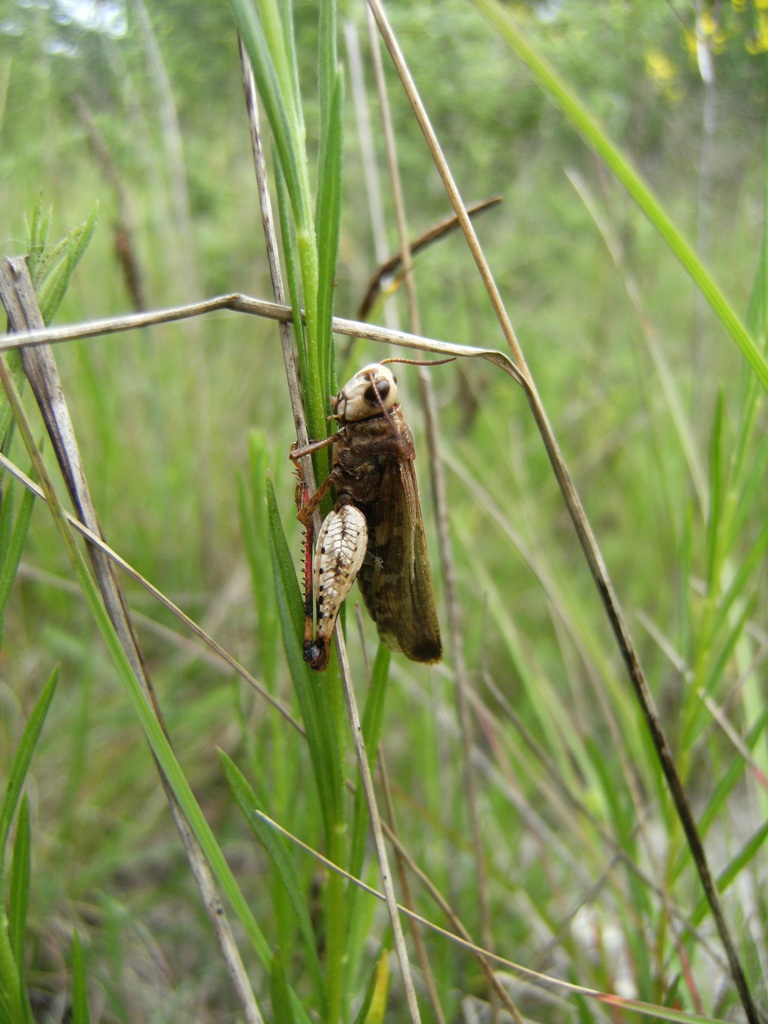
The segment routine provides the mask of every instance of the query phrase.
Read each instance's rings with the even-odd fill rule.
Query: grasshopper
[[[314,670],[323,671],[328,664],[334,626],[343,602],[356,579],[383,644],[417,662],[435,663],[443,654],[415,470],[413,437],[397,401],[396,376],[381,362],[363,367],[331,401],[332,415],[340,429],[329,438],[290,452],[293,462],[328,445],[334,445],[331,472],[312,497],[306,500],[303,488],[298,517],[307,530],[305,566],[305,618],[304,659]],[[332,485],[337,497],[317,536],[314,559],[310,562],[313,514]]]

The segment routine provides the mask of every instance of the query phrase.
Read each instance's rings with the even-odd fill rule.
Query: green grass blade
[[[766,158],[764,179],[763,228],[759,257],[747,312],[747,324],[765,355],[768,344],[768,129],[766,135]],[[740,419],[733,465],[733,478],[737,482],[757,469],[762,478],[762,466],[753,456],[752,443],[755,431],[755,420],[759,410],[759,390],[753,375],[745,375],[743,394],[740,404]],[[744,513],[753,506],[745,500],[746,494],[739,504]]]
[[[321,390],[317,400],[325,406],[328,395],[336,391],[335,370],[331,326],[341,213],[341,194],[343,151],[343,77],[338,66],[337,47],[337,0],[325,0],[320,6],[318,61],[318,85],[320,101],[320,148],[318,158],[317,203],[315,213],[317,265],[317,353]]]
[[[284,56],[291,80],[291,93],[295,100],[295,112],[297,137],[303,141],[306,136],[301,99],[298,65],[294,28],[292,0],[281,0],[281,8],[283,28]]]
[[[283,1021],[287,1024],[294,1024],[295,1018],[286,976],[281,954],[279,950],[276,950],[272,960],[272,967],[270,975],[270,991],[274,1016],[274,1021]]]
[[[16,961],[21,1019],[29,1024],[34,1021],[24,977],[24,955],[31,874],[31,839],[28,796],[25,794],[21,802],[19,813],[10,874],[8,909],[8,928],[11,948]]]
[[[710,488],[707,521],[707,580],[709,594],[717,593],[721,569],[721,537],[724,486],[723,475],[724,471],[722,454],[723,442],[723,396],[720,390],[716,404],[709,448],[709,484]]]
[[[355,1024],[382,1024],[385,1014],[389,989],[389,972],[388,957],[385,951],[378,959],[370,976],[363,1001],[355,1019]]]
[[[283,255],[290,299],[300,367],[301,379],[306,381],[309,371],[307,338],[301,311],[302,303],[295,240],[291,227],[290,214],[290,205],[286,181],[276,160],[275,174],[278,215],[283,243]],[[310,420],[310,431],[314,428]]]
[[[56,687],[59,672],[58,667],[53,672],[36,703],[22,736],[12,765],[0,814],[0,884],[4,877],[5,853],[12,820],[18,803],[34,750],[41,733]]]
[[[44,255],[39,265],[43,279],[34,281],[41,313],[46,325],[50,324],[59,308],[75,270],[86,251],[95,231],[98,221],[99,204],[96,203],[87,220],[81,225],[74,229],[48,254]]]
[[[747,325],[764,350],[768,339],[768,127],[767,125],[764,170],[763,231],[760,249],[760,255],[747,313]]]
[[[742,873],[752,862],[768,840],[768,821],[766,821],[749,839],[738,853],[720,874],[717,879],[717,885],[719,893],[724,893],[734,881],[741,877]],[[701,898],[690,917],[692,926],[697,927],[707,916],[709,907],[705,899]]]
[[[280,609],[286,655],[292,673],[297,653],[302,667],[306,668],[301,652],[303,639],[304,618],[302,597],[296,576],[291,552],[286,538],[271,479],[267,481],[266,491],[273,574],[277,585],[278,605]]]
[[[319,24],[318,71],[318,81],[320,102],[321,138],[325,135],[331,115],[331,111],[337,86],[338,68],[336,39],[337,35],[337,19],[336,0],[323,0],[320,5]]]
[[[33,281],[37,281],[39,265],[46,247],[52,219],[52,214],[50,210],[44,217],[42,211],[42,193],[38,192],[28,224],[27,260],[29,271]]]
[[[220,751],[219,756],[229,787],[245,819],[267,852],[289,898],[304,945],[304,955],[312,977],[319,1004],[323,1005],[325,1001],[323,978],[317,954],[317,942],[300,878],[286,842],[279,833],[254,812],[260,809],[260,801],[238,767],[224,752]]]
[[[22,861],[29,858],[28,817],[26,828],[20,819],[19,828],[23,838],[17,837],[12,872],[10,910],[10,919],[6,917],[4,896],[5,884],[5,855],[10,829],[34,751],[56,688],[58,673],[57,668],[51,676],[38,699],[24,731],[12,764],[0,813],[0,994],[0,1012],[10,1024],[32,1023],[32,1016],[29,1010],[17,960],[18,950],[23,946],[26,915],[26,894],[29,886],[28,873],[25,882]]]
[[[0,450],[7,455],[10,451],[14,430],[13,414],[5,394],[0,390]],[[26,382],[26,377],[21,364],[21,357],[19,351],[12,351],[5,355],[8,368],[18,390],[22,393]]]
[[[16,576],[26,541],[35,498],[32,492],[25,488],[13,529],[9,534],[13,505],[12,490],[9,486],[3,497],[0,533],[2,537],[2,568],[0,568],[0,649],[2,646],[6,607]]]
[[[18,996],[18,986],[12,987],[6,984],[6,977],[3,971],[2,963],[4,954],[3,932],[0,928],[0,1024],[35,1024],[32,1020],[24,1017],[24,1012],[20,1007]]]
[[[305,325],[305,343],[301,360],[306,413],[311,434],[315,439],[324,436],[324,419],[328,388],[321,377],[321,367],[329,362],[318,339],[320,331],[318,316],[318,255],[303,122],[301,115],[290,4],[281,18],[274,0],[261,0],[257,8],[248,0],[231,0],[236,20],[253,68],[255,81],[265,109],[275,143],[277,171],[285,178],[285,190],[290,204],[281,203],[280,221],[285,253],[295,243],[296,266],[300,269]],[[299,327],[297,291],[292,285],[291,296],[297,332],[301,342]],[[292,212],[295,230],[291,231],[287,211],[288,204]],[[322,329],[329,332],[329,324]]]
[[[278,165],[276,166],[276,178],[278,209],[286,270],[299,358],[300,375],[303,387],[304,407],[310,440],[319,440],[327,434],[326,411],[326,402],[320,382],[320,372],[316,347],[310,344],[309,332],[302,319],[298,270],[298,255],[294,237],[291,230],[286,186]],[[312,457],[317,479],[324,479],[329,470],[329,457],[327,452],[321,450]],[[316,293],[311,301],[316,302]]]
[[[369,766],[372,770],[377,757],[383,726],[391,657],[391,652],[380,643],[373,667],[361,723]],[[370,817],[358,766],[355,796],[351,819],[348,872],[355,877],[362,878],[370,831]],[[353,974],[357,971],[363,945],[372,925],[370,901],[364,900],[358,887],[351,887],[347,896],[347,918],[346,931],[350,938],[350,969]]]
[[[21,976],[23,972],[26,929],[31,873],[30,859],[31,841],[28,796],[24,795],[20,806],[11,866],[9,892],[9,927],[11,944]]]
[[[321,370],[321,378],[326,393],[330,394],[335,389],[332,377],[331,355],[332,339],[331,325],[335,289],[334,285],[338,252],[341,211],[343,131],[343,77],[337,72],[327,117],[327,122],[321,145],[316,220],[318,263],[318,357]]]
[[[78,933],[76,929],[73,934],[72,959],[72,1024],[90,1024],[90,1016],[87,989],[87,978],[84,954]]]
[[[15,480],[9,477],[3,487],[0,499],[0,587],[2,587],[2,574],[8,558],[13,528]],[[0,610],[4,609],[6,602],[1,602]]]
[[[284,61],[276,66],[267,37],[264,24],[249,0],[231,0],[238,28],[251,63],[258,91],[263,103],[275,142],[282,171],[286,178],[291,204],[298,222],[302,220],[304,207],[301,198],[305,186],[295,137],[296,123],[290,112],[292,79],[285,76]],[[274,33],[271,38],[272,46],[277,45]],[[268,25],[273,28],[273,19],[267,19]]]
[[[268,455],[264,433],[253,431],[249,440],[249,475],[248,484],[242,479],[238,482],[241,526],[249,566],[256,610],[261,668],[265,684],[271,693],[275,691],[277,676],[278,645],[276,641],[277,631],[277,618],[270,553],[266,539],[268,535],[268,523],[265,482],[268,474]]]
[[[709,829],[721,813],[732,790],[742,782],[744,771],[743,759],[739,756],[735,756],[717,779],[714,790],[700,816],[699,823],[699,828],[702,835],[706,835]],[[747,734],[744,738],[745,747],[751,751],[755,750],[762,738],[768,725],[768,705],[764,704],[760,714],[751,725]]]
[[[721,598],[712,627],[712,635],[716,635],[719,629],[725,625],[734,605],[740,600],[744,600],[748,595],[748,584],[753,574],[762,567],[768,546],[768,522],[766,522],[748,553],[742,559],[734,576]]]
[[[513,14],[496,0],[475,0],[498,29],[510,48],[527,66],[539,84],[618,179],[664,240],[726,328],[764,388],[768,391],[768,364],[746,327],[652,191],[599,122],[589,111],[566,82],[520,30]]]
[[[362,726],[369,765],[372,769],[375,761],[383,726],[385,705],[388,688],[388,676],[392,653],[380,643],[374,664],[371,681],[362,719]],[[352,822],[349,873],[360,878],[367,844],[369,817],[363,790],[358,771],[356,795]],[[358,891],[353,889],[351,897]]]

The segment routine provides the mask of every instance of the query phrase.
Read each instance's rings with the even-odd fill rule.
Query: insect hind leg
[[[305,621],[304,658],[314,670],[323,671],[328,661],[334,628],[342,605],[357,577],[367,551],[368,529],[364,514],[353,504],[337,504],[325,520],[318,535],[312,575],[316,599],[316,631],[313,638],[308,631],[311,627],[311,619]]]

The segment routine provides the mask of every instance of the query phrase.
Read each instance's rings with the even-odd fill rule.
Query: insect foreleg
[[[303,487],[302,500],[297,502],[298,510],[297,518],[307,530],[314,514],[334,481],[334,473],[333,469],[312,496],[308,496],[306,486]],[[338,434],[334,434],[330,437],[316,442],[311,442],[303,448],[294,447],[288,457],[294,462],[302,485],[304,480],[300,462],[303,458],[336,442]]]
[[[303,447],[299,447],[295,444],[288,456],[294,463],[336,442],[337,438],[337,434],[331,434],[333,435],[317,441],[312,441]]]

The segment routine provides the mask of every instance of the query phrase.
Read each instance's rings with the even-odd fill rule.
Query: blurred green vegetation
[[[750,385],[740,355],[662,242],[470,3],[392,1],[387,8],[466,202],[500,194],[504,203],[477,221],[480,236],[604,553],[674,744],[685,739],[685,780],[703,812],[735,756],[728,740],[698,719],[697,686],[725,705],[744,730],[760,722],[768,598],[764,569],[745,582],[733,615],[744,613],[743,632],[725,637],[712,626],[716,601],[763,530],[768,510],[762,477],[729,492],[739,506],[715,587],[711,570],[716,448],[724,465],[735,455]],[[56,318],[58,324],[168,306],[230,291],[271,298],[233,25],[228,6],[176,0],[70,4],[5,1],[0,8],[0,218],[4,253],[20,254],[36,196],[53,209],[56,238],[100,207],[100,224]],[[233,1000],[155,776],[151,757],[70,573],[47,510],[37,506],[6,621],[0,664],[0,775],[6,776],[23,724],[58,661],[63,668],[32,768],[33,890],[29,914],[28,981],[44,1017],[64,990],[73,925],[86,945],[101,1020],[227,1020]],[[507,700],[590,810],[645,867],[650,856],[633,831],[640,797],[658,836],[661,876],[688,912],[699,896],[690,872],[680,883],[673,867],[682,847],[602,612],[522,394],[483,365],[455,364],[435,370],[467,660],[473,685],[500,719]],[[293,437],[276,325],[222,312],[206,319],[57,347],[56,354],[105,536],[111,545],[290,703],[273,616],[253,608],[238,494],[252,494],[248,466],[266,463],[299,561],[288,450]],[[510,3],[530,35],[630,155],[745,319],[763,245],[768,64],[764,6],[755,2],[701,4],[699,59],[691,10],[664,1]],[[238,875],[259,900],[270,867],[243,827],[214,753],[221,746],[275,798],[286,826],[310,841],[321,829],[305,751],[245,688],[189,644],[168,612],[128,585],[149,665],[179,758]],[[520,801],[489,775],[482,795],[500,952],[608,990],[617,984],[562,922],[598,878],[610,856],[597,830],[565,834],[557,803],[541,807],[540,776],[511,727],[495,750]],[[445,892],[453,892],[477,935],[470,844],[465,836],[458,746],[441,716],[453,714],[448,673],[395,662],[383,740],[409,849]],[[503,341],[463,242],[456,234],[417,256],[416,277],[424,334],[449,341],[499,348]],[[621,922],[640,998],[688,1002],[667,961],[669,919],[642,917],[651,898],[623,876],[588,921]],[[342,223],[334,312],[353,318],[375,264],[357,129],[348,97]],[[449,214],[448,202],[390,67],[386,68],[412,235]],[[766,817],[748,773],[727,795],[715,844],[724,864]],[[316,152],[316,4],[296,1],[295,21],[310,154]],[[463,954],[435,941],[432,956],[452,1020],[481,976]],[[436,562],[423,429],[411,373],[402,369],[407,416],[415,430],[431,548]],[[764,403],[742,443],[757,473],[766,465]],[[277,907],[263,907],[264,927],[290,960],[294,937]],[[730,1012],[732,1004],[698,963],[708,1013]],[[380,349],[358,345],[338,374],[379,357]],[[533,998],[531,1019],[572,1020],[564,1008],[541,1010]],[[755,987],[766,1001],[758,958],[745,936]],[[736,924],[749,915],[750,899],[727,906]],[[308,892],[317,866],[297,855]],[[391,251],[397,248],[393,208],[385,197]],[[357,4],[342,9],[365,41]],[[353,662],[363,663],[348,613]],[[263,437],[257,458],[249,440],[252,427]],[[566,855],[551,853],[550,828]],[[300,964],[290,980],[302,990]]]

